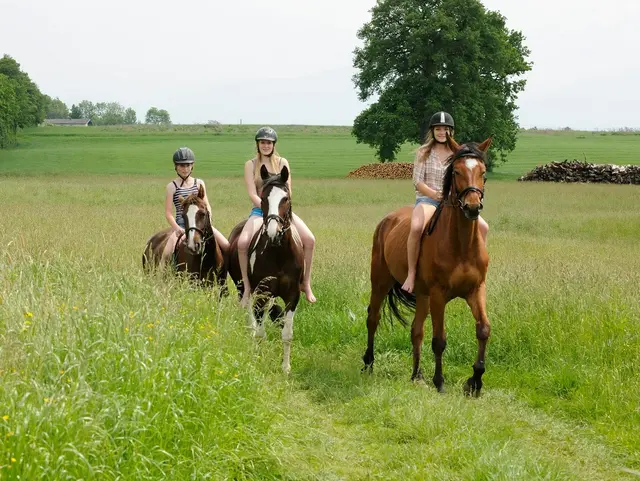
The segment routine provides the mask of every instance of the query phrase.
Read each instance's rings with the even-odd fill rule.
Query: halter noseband
[[[291,216],[289,210],[289,215],[286,220],[280,216],[276,214],[269,214],[264,217],[261,235],[267,233],[267,227],[270,220],[274,220],[281,226],[281,230],[277,233],[274,240],[274,244],[279,246],[281,243],[285,234],[291,227]]]

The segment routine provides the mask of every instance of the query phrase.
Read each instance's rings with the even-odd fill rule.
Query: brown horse
[[[143,269],[168,263],[173,263],[177,272],[186,272],[194,279],[200,281],[207,286],[211,286],[217,281],[221,294],[226,294],[226,280],[227,274],[226,263],[220,247],[216,241],[211,227],[210,214],[204,200],[205,192],[201,185],[197,194],[192,194],[185,198],[180,198],[183,208],[185,223],[185,230],[184,239],[179,238],[173,249],[166,244],[172,240],[172,229],[165,229],[155,234],[148,240],[142,258]]]
[[[303,278],[304,262],[302,243],[296,230],[292,223],[292,207],[287,182],[289,174],[287,167],[283,168],[280,174],[270,175],[265,166],[259,171],[264,182],[261,194],[261,207],[263,214],[263,226],[254,236],[249,246],[248,255],[249,259],[248,274],[252,292],[255,296],[253,308],[249,307],[250,325],[253,335],[265,337],[263,320],[265,309],[270,300],[279,297],[285,302],[282,336],[284,354],[282,366],[284,373],[290,373],[290,352],[293,335],[293,319],[300,296],[300,284]],[[238,239],[247,220],[245,220],[234,227],[229,237],[229,272],[238,289],[241,298],[244,290],[238,256]],[[280,306],[273,304],[269,312],[272,319],[278,318],[281,313]]]
[[[473,367],[473,376],[467,380],[464,389],[465,393],[479,396],[482,386],[482,376],[485,371],[485,347],[490,334],[490,325],[486,310],[486,291],[485,282],[489,259],[477,220],[482,209],[486,176],[485,156],[491,142],[490,138],[481,143],[454,144],[455,149],[444,176],[444,198],[434,215],[422,238],[414,294],[409,294],[401,289],[401,283],[407,276],[408,264],[406,244],[410,228],[412,207],[404,207],[390,213],[377,225],[373,240],[371,267],[371,293],[367,319],[368,343],[363,359],[364,369],[372,370],[374,361],[374,336],[379,323],[381,306],[386,296],[393,315],[406,325],[398,309],[397,301],[416,310],[410,334],[413,347],[413,365],[412,380],[422,379],[420,360],[425,318],[430,312],[432,321],[432,347],[435,357],[435,370],[433,382],[439,392],[443,392],[442,355],[446,347],[446,335],[444,321],[445,305],[452,299],[459,297],[466,300],[476,321],[476,335],[478,342],[478,355]]]

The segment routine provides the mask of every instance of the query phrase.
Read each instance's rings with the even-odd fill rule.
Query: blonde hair
[[[275,144],[273,144],[273,148],[272,153],[269,157],[272,172],[279,172],[279,168],[281,159],[275,148]],[[253,160],[254,164],[254,180],[260,177],[260,165],[261,155],[258,143],[256,143],[256,149],[257,153]]]
[[[421,163],[425,162],[428,158],[436,142],[433,133],[433,128],[430,128],[427,134],[423,145],[419,147],[416,151],[416,156],[415,163]],[[455,150],[451,140],[453,140],[453,136],[454,130],[447,126],[448,132],[446,143],[449,148],[453,153]]]

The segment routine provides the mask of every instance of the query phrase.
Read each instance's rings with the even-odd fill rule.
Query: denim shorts
[[[432,197],[424,196],[417,196],[416,199],[415,205],[414,207],[421,203],[425,203],[426,204],[431,205],[437,208],[439,206],[440,202],[431,198]]]
[[[256,216],[263,217],[263,211],[260,209],[262,208],[254,207],[253,207],[250,213],[249,217]]]

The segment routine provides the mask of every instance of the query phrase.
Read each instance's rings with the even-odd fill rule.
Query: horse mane
[[[443,202],[448,201],[451,194],[453,179],[453,169],[456,160],[466,157],[472,157],[477,159],[484,163],[487,155],[478,148],[479,143],[474,142],[470,142],[461,145],[459,149],[446,160],[447,167],[443,176]]]

